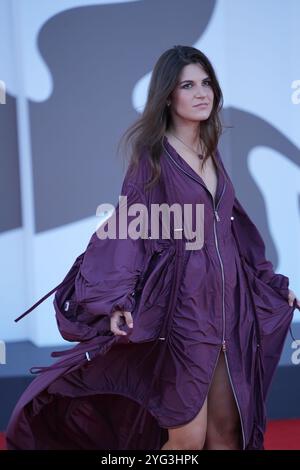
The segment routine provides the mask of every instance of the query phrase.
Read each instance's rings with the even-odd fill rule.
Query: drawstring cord
[[[93,357],[95,357],[100,354],[103,355],[110,349],[112,345],[116,342],[117,338],[116,336],[112,336],[111,339],[101,346],[98,345],[99,339],[98,335],[92,340],[90,340],[88,345],[84,343],[80,343],[70,350],[57,351],[53,351],[50,356],[54,357],[66,356],[65,359],[53,364],[49,366],[35,366],[30,369],[31,374],[38,374],[50,370],[63,368],[71,366],[79,365],[78,359],[81,355],[85,361],[91,361]],[[92,351],[96,351],[97,353],[91,354]]]
[[[13,321],[17,322],[23,318],[27,315],[45,300],[49,297],[57,290],[62,286],[71,284],[74,280],[76,276],[77,272],[77,267],[78,263],[80,263],[83,258],[85,252],[84,252],[78,256],[75,261],[69,272],[67,274],[61,283],[60,283],[49,292],[45,295],[31,307],[27,310],[21,315]],[[74,270],[73,274],[71,271]]]
[[[21,315],[13,321],[17,322],[27,315],[45,300],[55,292],[58,288],[64,286],[62,285],[67,284],[66,280],[65,282],[63,281],[54,288],[49,292],[45,295],[31,307]]]

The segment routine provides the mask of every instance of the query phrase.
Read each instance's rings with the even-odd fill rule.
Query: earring
[[[171,102],[169,100],[167,103],[167,106],[170,106]]]

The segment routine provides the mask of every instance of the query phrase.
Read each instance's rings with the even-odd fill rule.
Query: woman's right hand
[[[112,315],[110,321],[110,328],[112,332],[116,335],[127,335],[127,333],[119,328],[123,323],[124,325],[124,317],[126,323],[129,328],[133,328],[133,321],[132,317],[131,312],[116,310]]]

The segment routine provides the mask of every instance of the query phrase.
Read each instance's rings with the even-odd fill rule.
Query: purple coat
[[[272,263],[265,258],[265,246],[258,230],[239,202],[218,150],[217,155],[222,171],[218,170],[218,180],[215,200],[200,177],[164,138],[164,147],[161,157],[162,176],[159,183],[147,193],[142,189],[151,174],[146,150],[136,173],[127,172],[120,193],[127,196],[127,206],[140,201],[146,205],[150,214],[151,204],[204,203],[204,245],[199,250],[186,250],[184,231],[181,239],[173,236],[174,221],[171,217],[171,239],[99,239],[96,233],[92,235],[86,250],[76,260],[62,283],[50,292],[56,291],[54,304],[59,331],[66,340],[80,342],[73,349],[51,355],[62,356],[53,366],[35,368],[38,375],[21,396],[10,419],[7,431],[8,449],[160,449],[168,437],[167,428],[183,425],[192,420],[200,410],[207,395],[219,354],[224,351],[229,376],[241,421],[243,449],[262,449],[266,420],[265,400],[271,381],[280,357],[296,304],[290,307],[287,300],[289,279],[283,275],[274,273]],[[115,336],[110,330],[110,316],[115,309],[124,309],[132,312],[134,323],[132,331],[124,324],[128,336]]]

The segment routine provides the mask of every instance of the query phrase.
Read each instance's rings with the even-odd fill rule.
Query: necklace
[[[203,154],[200,154],[194,150],[194,149],[189,146],[181,139],[174,134],[170,132],[170,134],[174,136],[174,137],[185,145],[185,147],[186,147],[191,150],[195,153],[196,153],[198,157],[202,160],[204,158]]]

